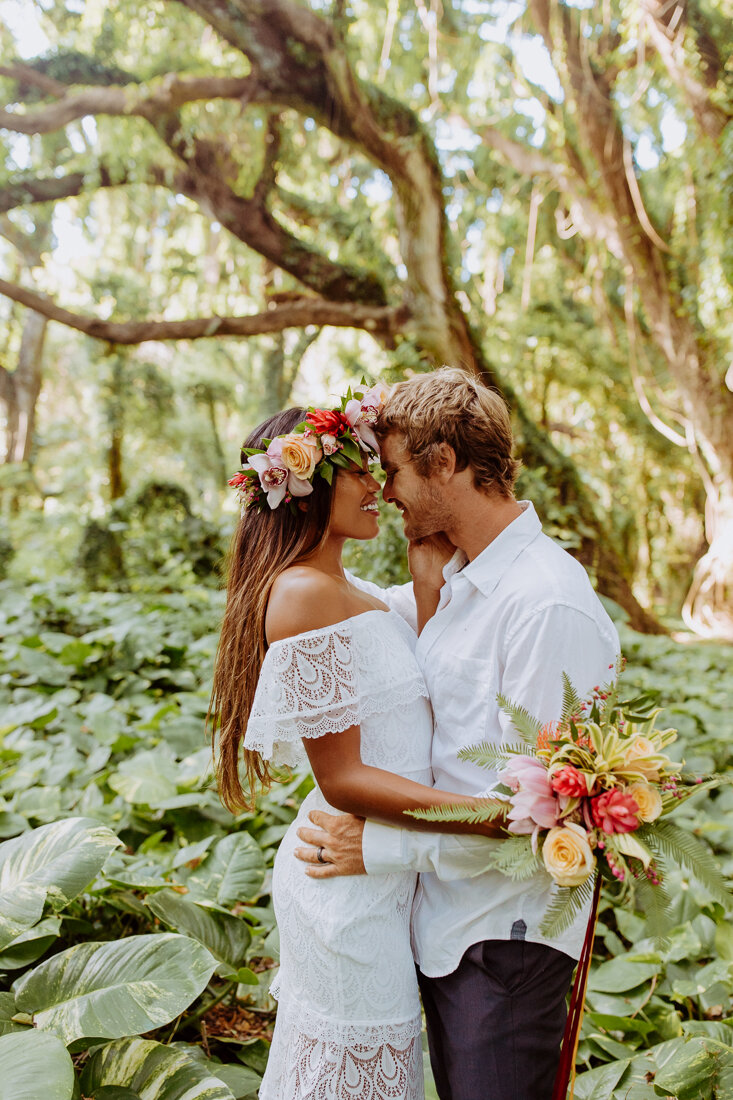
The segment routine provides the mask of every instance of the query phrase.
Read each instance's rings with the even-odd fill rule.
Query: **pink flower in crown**
[[[533,834],[533,846],[535,846],[540,828],[548,829],[556,825],[560,819],[561,806],[550,784],[547,771],[543,763],[535,758],[524,756],[514,756],[502,772],[500,780],[514,791],[510,799],[511,808],[508,814],[509,822],[508,831],[520,835]]]
[[[378,455],[380,451],[377,438],[373,431],[373,427],[376,423],[389,393],[389,388],[383,383],[378,383],[373,387],[366,391],[361,399],[353,399],[347,402],[344,412],[345,417],[364,450],[371,450]]]
[[[608,834],[633,832],[640,826],[639,805],[631,795],[619,789],[615,788],[593,798],[590,802],[590,810],[594,824]]]
[[[320,437],[320,442],[324,455],[329,456],[342,449],[343,443],[338,440],[335,435],[328,433],[330,434],[325,434]]]
[[[267,497],[269,508],[275,510],[288,493],[296,498],[312,494],[313,488],[309,482],[299,478],[285,467],[282,457],[283,439],[274,439],[268,447],[267,452],[250,456],[249,464],[258,474],[261,486]]]

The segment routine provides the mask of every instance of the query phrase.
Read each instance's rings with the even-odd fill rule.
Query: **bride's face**
[[[333,482],[333,498],[329,530],[329,535],[334,537],[367,540],[377,536],[379,529],[379,515],[377,499],[380,486],[369,470],[365,457],[362,468],[355,466],[350,470],[338,469]]]

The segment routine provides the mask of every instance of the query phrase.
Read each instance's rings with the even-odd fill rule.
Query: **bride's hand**
[[[419,539],[411,540],[408,545],[408,563],[415,587],[437,592],[444,584],[443,569],[455,552],[456,548],[442,531],[434,535]]]

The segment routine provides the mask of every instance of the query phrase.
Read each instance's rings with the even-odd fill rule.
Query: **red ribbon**
[[[575,1075],[575,1060],[578,1046],[584,1007],[600,898],[601,876],[597,872],[591,909],[585,938],[571,994],[566,1023],[562,1042],[560,1060],[555,1079],[551,1100],[565,1100],[570,1086],[570,1100],[572,1100]]]

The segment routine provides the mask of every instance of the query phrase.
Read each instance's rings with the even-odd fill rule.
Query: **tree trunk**
[[[47,318],[36,312],[28,311],[24,322],[17,367],[12,373],[0,367],[0,396],[6,408],[6,442],[4,459],[6,463],[30,462],[33,447],[36,407],[42,384],[43,349],[47,327]]]

